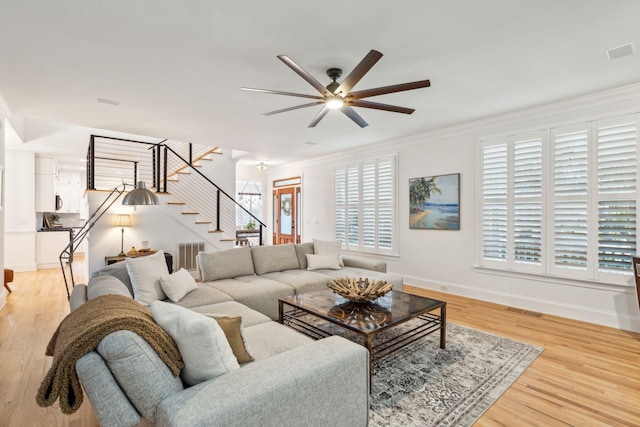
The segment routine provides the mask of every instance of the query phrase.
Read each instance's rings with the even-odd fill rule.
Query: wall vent
[[[177,260],[177,265],[176,270],[183,268],[189,271],[197,271],[196,259],[196,255],[200,252],[205,250],[205,242],[195,242],[193,243],[178,243]]]

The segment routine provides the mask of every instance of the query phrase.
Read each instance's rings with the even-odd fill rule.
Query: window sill
[[[493,275],[526,279],[551,283],[557,283],[568,286],[620,292],[622,290],[634,289],[635,283],[623,284],[584,279],[573,279],[550,275],[520,272],[509,270],[505,270],[481,266],[476,265],[474,268],[478,273]],[[627,278],[631,283],[634,280],[632,275]]]

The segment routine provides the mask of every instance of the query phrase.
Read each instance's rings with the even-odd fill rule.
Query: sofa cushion
[[[200,277],[203,282],[230,278],[240,276],[255,274],[250,246],[222,251],[208,252],[200,252],[197,256],[197,262],[200,273]]]
[[[340,259],[337,255],[333,254],[329,255],[323,255],[307,254],[307,261],[308,265],[307,270],[329,269],[338,270],[340,269]]]
[[[259,275],[276,271],[281,271],[299,268],[299,264],[295,249],[293,244],[283,244],[285,245],[263,246],[256,246],[251,248],[251,255],[252,255],[255,273]]]
[[[306,254],[314,254],[314,247],[313,242],[306,242],[304,243],[294,245],[296,251],[296,255],[298,259],[299,268],[305,270],[307,269],[307,263]]]
[[[183,384],[179,377],[174,377],[170,370],[153,349],[143,338],[133,332],[126,330],[121,330],[108,335],[100,342],[96,350],[102,356],[114,377],[133,405],[145,418],[152,422],[154,421],[156,407],[165,397],[183,390]]]
[[[222,329],[239,364],[243,364],[254,360],[247,347],[243,334],[242,321],[242,317],[238,316],[229,316],[213,313],[202,313],[206,316],[214,319]]]
[[[203,315],[177,305],[160,301],[154,301],[149,307],[154,320],[174,339],[182,356],[185,367],[181,373],[181,377],[186,384],[193,385],[209,380],[239,368],[238,362],[233,353],[223,331],[216,321]]]
[[[132,296],[126,285],[119,279],[111,275],[104,274],[94,276],[88,281],[86,294],[87,296],[87,301],[93,299],[99,296],[110,294],[114,294],[126,296],[131,298]]]
[[[197,284],[197,288],[186,295],[179,301],[176,304],[186,308],[192,308],[199,307],[226,301],[233,301],[233,298],[227,294],[217,289],[201,284]]]
[[[328,241],[313,239],[314,249],[314,254],[319,255],[337,255],[339,259],[340,266],[344,265],[342,258],[342,241]]]
[[[129,274],[127,268],[126,261],[121,261],[116,263],[108,265],[98,270],[92,274],[92,277],[104,274],[111,275],[117,278],[123,282],[129,290],[132,297],[134,296],[133,288]]]
[[[161,277],[160,282],[163,291],[170,300],[174,302],[179,302],[185,295],[198,288],[195,280],[189,271],[183,268],[167,276]]]
[[[227,301],[219,303],[192,308],[192,310],[201,313],[210,313],[223,314],[229,316],[241,316],[244,328],[257,324],[269,322],[272,320],[269,317],[238,302],[234,301]]]
[[[149,306],[154,300],[161,300],[166,297],[160,285],[160,279],[169,274],[163,250],[159,250],[154,254],[142,257],[134,258],[126,258],[125,260],[133,288],[134,292],[134,299],[144,306]]]
[[[208,282],[206,284],[220,290],[225,293],[231,296],[234,300],[246,305],[266,315],[273,320],[277,319],[278,315],[278,298],[294,295],[295,291],[293,288],[285,284],[259,276],[251,275],[253,276],[243,276],[232,279],[227,279]]]
[[[244,333],[245,338],[255,360],[263,360],[274,355],[285,352],[294,348],[313,342],[313,339],[277,322],[269,322],[245,328]]]
[[[268,273],[262,276],[288,285],[295,289],[296,293],[318,291],[327,289],[327,283],[333,279],[333,277],[313,271],[297,269],[295,270],[289,270],[281,272],[276,272]]]

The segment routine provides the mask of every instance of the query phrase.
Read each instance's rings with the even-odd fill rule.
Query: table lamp
[[[131,226],[130,219],[130,215],[126,214],[118,214],[116,217],[115,226],[117,227],[121,227],[121,252],[117,255],[119,256],[123,256],[127,255],[124,252],[123,247],[124,227],[128,227]]]

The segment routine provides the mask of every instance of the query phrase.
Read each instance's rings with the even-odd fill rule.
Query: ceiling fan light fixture
[[[326,100],[325,104],[328,109],[335,110],[342,108],[344,105],[344,101],[342,98],[338,97],[330,97]]]

